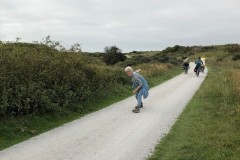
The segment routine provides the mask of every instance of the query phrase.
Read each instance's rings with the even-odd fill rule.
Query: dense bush
[[[233,55],[232,60],[234,60],[235,61],[240,59],[240,53],[237,53]]]
[[[230,53],[235,54],[240,52],[240,45],[236,44],[231,44],[227,46],[227,51]]]
[[[240,59],[240,45],[236,44],[230,44],[226,46],[226,50],[229,52],[232,57],[232,61],[233,59],[235,61]]]
[[[154,56],[153,56],[152,60],[159,63],[167,63],[178,64],[182,63],[182,57],[181,55],[179,60],[178,58],[177,60],[176,55],[167,54],[160,52],[162,53],[159,53]]]
[[[200,52],[206,52],[210,51],[214,49],[216,49],[216,47],[214,46],[203,46],[200,48]]]
[[[190,47],[188,47],[176,45],[173,47],[168,47],[161,52],[164,53],[174,53],[181,54],[185,54],[192,51],[192,48]]]
[[[33,47],[33,50],[38,50],[35,52],[27,49],[23,52],[19,47],[14,46],[15,48],[1,46],[0,53],[0,117],[9,116],[21,116],[31,114],[38,114],[59,112],[63,113],[66,111],[79,111],[83,112],[90,109],[83,105],[89,101],[99,98],[107,93],[110,88],[119,84],[126,84],[128,81],[127,77],[124,75],[122,69],[114,67],[108,68],[97,58],[75,53],[63,53],[51,50],[51,54],[47,53],[45,49],[38,49]]]
[[[118,64],[123,67],[130,66],[132,66],[142,64],[148,64],[146,63],[155,64],[157,63],[162,64],[166,64],[170,63],[173,64],[177,64],[175,65],[182,63],[182,60],[180,60],[175,57],[171,57],[166,55],[167,54],[163,54],[161,55],[157,54],[157,55],[151,57],[147,57],[139,55],[140,56],[134,56],[131,58],[129,58],[125,61],[121,63]]]
[[[30,115],[28,114],[65,113],[71,111],[78,111],[82,113],[92,109],[90,105],[85,105],[90,101],[94,101],[99,99],[113,89],[126,84],[129,84],[129,78],[124,74],[123,69],[128,65],[133,66],[140,65],[144,69],[143,73],[150,77],[162,74],[167,67],[169,63],[177,63],[178,61],[175,55],[160,52],[154,56],[147,56],[140,55],[133,56],[125,61],[126,58],[116,46],[104,48],[106,53],[87,54],[87,53],[60,52],[54,48],[41,44],[19,43],[0,43],[0,117],[19,116]],[[112,66],[107,66],[101,61],[104,57],[110,60],[108,64]],[[112,65],[120,61],[124,61],[114,66]],[[109,57],[105,55],[110,55]],[[162,63],[167,63],[163,65]]]
[[[103,54],[103,61],[108,65],[112,65],[118,63],[116,62],[124,61],[126,58],[126,56],[122,53],[120,49],[115,46],[110,46],[112,47],[105,47],[105,54]]]

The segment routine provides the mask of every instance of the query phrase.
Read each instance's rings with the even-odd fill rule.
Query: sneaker
[[[143,108],[143,104],[140,105],[142,106],[136,106],[135,109],[138,108]]]
[[[140,109],[138,107],[134,107],[136,108],[132,110],[132,112],[137,113],[141,112],[140,111]]]

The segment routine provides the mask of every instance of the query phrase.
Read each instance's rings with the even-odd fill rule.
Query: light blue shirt
[[[149,93],[148,92],[149,88],[148,83],[143,76],[138,73],[134,72],[133,71],[132,80],[133,85],[132,86],[134,89],[138,87],[139,86],[141,86],[141,89],[139,89],[143,91],[143,97],[146,98],[147,98]]]

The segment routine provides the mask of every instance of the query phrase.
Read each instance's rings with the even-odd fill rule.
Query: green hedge
[[[53,113],[58,112],[63,113],[69,111],[77,111],[84,112],[88,109],[85,103],[94,99],[100,98],[105,95],[110,88],[119,84],[123,85],[127,83],[128,81],[121,68],[107,68],[98,58],[83,55],[76,53],[61,53],[56,51],[48,52],[39,50],[35,52],[34,51],[26,50],[26,52],[18,52],[15,50],[8,47],[8,49],[4,49],[0,48],[0,117],[21,116],[32,114],[36,114]]]

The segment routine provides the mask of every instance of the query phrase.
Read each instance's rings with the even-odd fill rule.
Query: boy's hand
[[[137,91],[138,90],[133,90],[132,92],[134,95]]]
[[[134,95],[136,92],[138,92],[139,89],[141,89],[141,86],[139,86],[134,90],[132,91]]]

